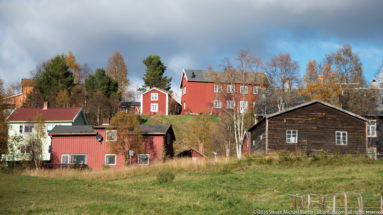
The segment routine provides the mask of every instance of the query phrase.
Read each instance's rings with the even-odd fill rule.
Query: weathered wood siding
[[[279,150],[298,151],[309,154],[314,152],[320,152],[322,149],[332,153],[337,152],[341,154],[362,154],[366,153],[367,147],[367,139],[366,135],[367,123],[364,121],[355,117],[319,103],[314,103],[314,104],[297,109],[268,119],[268,151]],[[286,143],[286,130],[298,130],[298,139],[297,143]],[[347,131],[347,145],[336,145],[336,131]]]
[[[368,140],[369,141],[368,144],[369,147],[376,147],[379,154],[383,154],[383,116],[376,116],[374,117],[366,117],[370,120],[376,120],[377,126],[376,133],[377,131],[377,137],[369,137]],[[381,157],[380,155],[379,157]]]
[[[252,130],[251,135],[251,144],[250,142],[251,148],[251,153],[265,153],[266,151],[266,135],[265,131],[266,125],[265,120],[264,120],[258,124],[256,128]]]

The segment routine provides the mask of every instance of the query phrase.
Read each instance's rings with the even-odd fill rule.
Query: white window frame
[[[186,102],[184,102],[184,110],[186,110]]]
[[[22,134],[24,130],[24,126],[23,125],[19,125],[19,133]]]
[[[214,93],[220,93],[218,92],[222,91],[222,85],[216,84],[214,84]]]
[[[248,94],[248,86],[244,85],[240,86],[240,94]]]
[[[117,161],[117,157],[116,154],[105,154],[105,165],[108,166],[116,166]],[[109,156],[114,156],[114,164],[108,164],[107,161],[107,157]]]
[[[186,85],[183,89],[183,95],[187,94],[186,93]]]
[[[336,131],[335,134],[335,141],[336,145],[347,145],[348,143],[347,131]],[[340,134],[340,142],[338,142],[338,134]],[[344,140],[343,139],[345,136],[345,143],[343,143]]]
[[[246,113],[248,109],[248,101],[240,101],[240,113]]]
[[[290,144],[297,143],[298,141],[298,130],[286,130],[286,143]],[[295,140],[294,138],[295,135]]]
[[[222,108],[222,102],[219,100],[214,100],[213,103],[213,107],[218,109]]]
[[[61,157],[61,164],[70,164],[70,155],[68,154],[62,154]],[[63,163],[63,157],[67,157],[68,163]]]
[[[151,93],[151,101],[158,101],[158,93]]]
[[[235,101],[233,100],[228,100],[227,99],[226,104],[227,109],[234,109],[235,107]]]
[[[257,86],[253,86],[253,94],[258,94],[259,88],[261,87]]]
[[[154,113],[158,112],[158,103],[151,103],[151,112],[155,112]]]
[[[368,137],[377,137],[377,121],[375,120],[370,120],[368,123]]]
[[[138,164],[141,165],[150,165],[150,154],[138,154]],[[148,162],[144,164],[145,163],[141,163],[141,157],[140,156],[142,155],[146,155],[148,158]]]
[[[73,161],[72,156],[85,156],[85,163],[82,164],[87,164],[87,154],[71,154],[70,159],[70,164],[78,164],[76,163],[71,162]]]
[[[235,91],[235,85],[227,85],[227,93],[234,93]]]
[[[118,131],[114,129],[112,130],[107,129],[106,132],[106,142],[116,142],[118,138],[117,132]],[[107,138],[111,135],[108,135],[108,133],[115,133],[115,138],[111,139]]]

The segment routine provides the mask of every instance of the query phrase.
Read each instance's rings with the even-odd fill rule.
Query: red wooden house
[[[182,91],[181,101],[182,109],[182,114],[189,113],[197,113],[206,112],[221,113],[223,109],[233,109],[237,105],[245,112],[255,105],[257,99],[258,89],[263,88],[267,88],[269,84],[266,74],[257,72],[249,72],[243,73],[235,72],[231,74],[236,77],[231,77],[230,84],[227,80],[226,73],[222,71],[200,70],[192,70],[184,69],[181,81],[180,87]],[[234,95],[238,95],[236,101],[232,98]],[[220,94],[225,95],[223,98]],[[246,78],[242,78],[245,74]]]
[[[100,169],[105,166],[114,167],[124,167],[124,156],[121,154],[115,154],[110,152],[110,145],[117,140],[117,130],[111,129],[107,126],[57,126],[49,133],[52,137],[51,165],[58,167],[75,165],[76,164],[86,164],[89,168],[96,169]],[[149,164],[158,162],[162,162],[165,156],[170,157],[174,157],[173,142],[175,139],[174,133],[171,125],[141,125],[141,130],[143,137],[144,152],[141,154],[134,153],[132,160],[132,164]]]
[[[177,157],[182,158],[191,158],[193,160],[202,159],[206,159],[207,157],[203,152],[203,146],[202,143],[199,147],[199,151],[192,147],[181,152],[177,155]]]
[[[153,88],[141,94],[141,101],[140,114],[147,115],[162,115],[177,114],[179,113],[180,105],[166,92],[162,90],[155,88]]]

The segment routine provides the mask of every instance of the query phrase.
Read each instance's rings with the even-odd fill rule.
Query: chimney
[[[105,126],[110,125],[109,119],[105,118],[106,119],[103,119],[102,125]]]
[[[230,64],[228,67],[228,71],[232,71],[232,66]]]
[[[48,108],[48,103],[49,102],[45,101],[43,106],[43,110],[47,110]]]
[[[199,144],[199,151],[200,153],[204,153],[203,150],[203,144]]]
[[[372,80],[371,84],[371,88],[377,88],[377,84],[376,80]]]

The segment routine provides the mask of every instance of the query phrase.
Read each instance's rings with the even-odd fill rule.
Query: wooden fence
[[[323,194],[314,194],[311,193],[302,195],[298,194],[287,194],[293,198],[291,202],[294,209],[321,210],[325,210],[330,211],[334,214],[339,214],[340,211],[343,214],[358,214],[362,215],[369,214],[373,211],[376,212],[381,212],[377,214],[383,214],[383,194],[352,193],[345,193]]]

